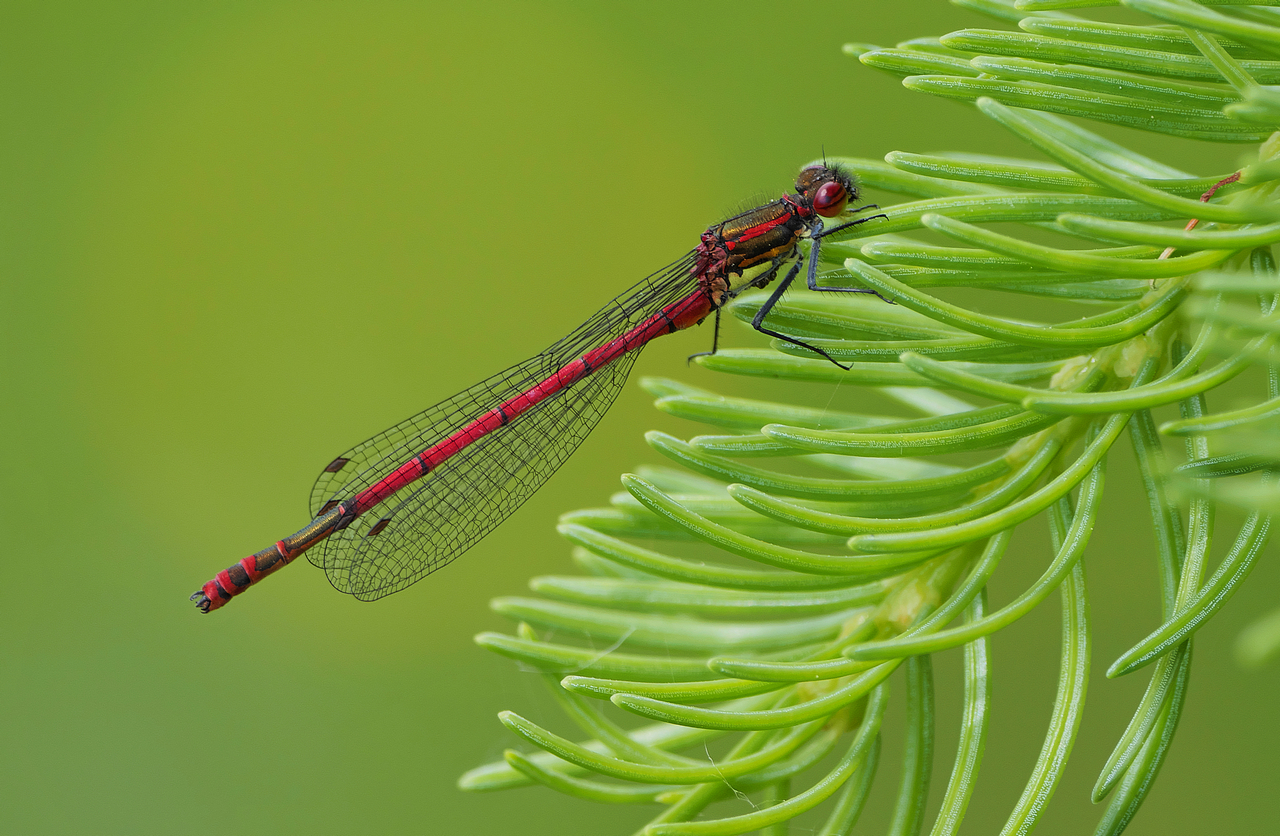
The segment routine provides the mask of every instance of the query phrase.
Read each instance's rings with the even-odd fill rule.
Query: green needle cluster
[[[492,606],[518,624],[514,635],[482,633],[477,642],[539,672],[584,739],[573,741],[509,710],[499,717],[522,747],[461,777],[463,789],[485,791],[538,784],[590,801],[654,806],[645,834],[783,834],[795,816],[823,836],[850,833],[864,807],[884,744],[904,752],[889,830],[895,836],[957,833],[981,765],[990,705],[989,638],[1058,592],[1062,608],[1061,665],[1056,699],[1043,747],[1001,836],[1031,832],[1055,791],[1080,727],[1091,651],[1085,554],[1103,501],[1108,458],[1133,453],[1146,492],[1161,590],[1161,622],[1109,666],[1108,677],[1144,672],[1149,684],[1093,788],[1102,811],[1096,834],[1118,834],[1138,812],[1173,741],[1192,667],[1193,633],[1224,606],[1255,565],[1280,505],[1280,277],[1269,246],[1280,241],[1280,92],[1280,11],[1264,6],[1169,0],[952,0],[994,19],[996,25],[886,47],[847,45],[862,64],[902,77],[906,89],[968,102],[1037,152],[1038,159],[894,152],[881,161],[838,157],[870,191],[902,196],[878,217],[823,241],[819,286],[863,288],[876,294],[797,292],[772,311],[769,323],[851,367],[846,371],[803,347],[780,340],[763,349],[724,349],[698,363],[720,373],[808,384],[813,396],[785,402],[732,397],[664,378],[642,380],[660,410],[709,428],[690,439],[652,431],[647,441],[668,464],[628,474],[609,508],[569,512],[559,525],[584,576],[534,578],[531,597],[497,599]],[[964,700],[959,743],[935,820],[923,816],[935,768],[932,653],[963,652]],[[1249,144],[1250,162],[1239,171],[1186,173],[1098,134],[1100,122],[1184,139]],[[1033,585],[993,610],[984,589],[1021,525],[1045,515],[1053,557]],[[1061,315],[1044,322],[974,310],[973,291],[1044,296]],[[1279,610],[1240,636],[1239,658],[1256,664],[1280,649]],[[881,414],[826,408],[832,388],[875,387],[897,405]],[[1218,566],[1209,565],[1217,506],[1226,503],[1247,513]],[[906,739],[882,743],[880,731],[892,684],[906,708]],[[1063,10],[1121,4],[1145,17],[1140,25],[1100,22]],[[1232,392],[1252,392],[1253,405],[1210,411],[1209,392],[1234,380]],[[731,313],[749,322],[767,297],[753,292],[735,299]]]

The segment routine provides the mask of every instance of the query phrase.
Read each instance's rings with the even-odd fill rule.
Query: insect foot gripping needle
[[[796,181],[796,191],[716,224],[704,232],[697,247],[612,300],[576,330],[532,358],[495,375],[350,449],[324,467],[311,492],[310,506],[314,519],[299,531],[221,571],[190,598],[203,613],[213,611],[305,552],[337,589],[368,601],[399,591],[456,558],[508,517],[550,477],[590,433],[615,399],[642,347],[655,338],[696,325],[714,311],[716,315],[715,351],[721,307],[745,288],[767,286],[787,266],[785,275],[754,318],[753,327],[763,333],[809,349],[835,363],[824,351],[765,327],[765,318],[801,269],[800,239],[812,240],[807,283],[815,290],[866,292],[856,288],[817,288],[816,271],[821,237],[871,219],[868,215],[826,229],[822,219],[838,218],[858,196],[853,176],[836,165],[804,167]]]

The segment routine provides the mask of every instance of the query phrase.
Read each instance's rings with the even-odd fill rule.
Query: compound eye
[[[820,216],[830,218],[839,215],[844,209],[848,201],[848,195],[845,189],[839,182],[831,181],[820,186],[814,195],[813,202],[814,209]]]

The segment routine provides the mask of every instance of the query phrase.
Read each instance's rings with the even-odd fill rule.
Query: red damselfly
[[[640,351],[651,339],[690,327],[716,314],[712,351],[716,350],[722,306],[745,288],[768,286],[786,265],[787,272],[754,317],[752,327],[763,333],[807,348],[835,363],[824,351],[764,326],[766,317],[801,270],[800,239],[812,240],[806,280],[813,291],[868,292],[860,288],[818,287],[816,271],[822,237],[870,219],[867,215],[825,229],[823,219],[838,218],[859,195],[852,175],[826,162],[801,169],[794,192],[707,228],[695,250],[636,284],[567,336],[530,359],[497,374],[350,449],[324,467],[310,494],[311,522],[296,533],[218,573],[191,597],[202,612],[212,611],[305,552],[339,590],[368,601],[401,590],[456,558],[513,513],[579,446],[614,401]]]

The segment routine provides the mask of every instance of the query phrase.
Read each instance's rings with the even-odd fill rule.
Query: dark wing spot
[[[392,518],[388,517],[379,520],[365,535],[367,537],[371,537],[375,536],[384,530],[390,522]]]
[[[324,468],[324,472],[332,473],[340,471],[351,459],[339,457],[336,458]]]

